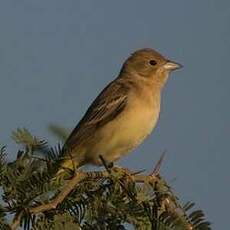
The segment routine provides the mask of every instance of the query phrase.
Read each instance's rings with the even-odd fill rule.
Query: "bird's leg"
[[[111,170],[114,166],[113,162],[108,162],[104,159],[102,155],[99,155],[99,157],[101,161],[101,162],[108,172],[111,172]]]
[[[114,163],[112,162],[108,162],[107,165],[109,169],[110,167],[110,169],[114,167]]]

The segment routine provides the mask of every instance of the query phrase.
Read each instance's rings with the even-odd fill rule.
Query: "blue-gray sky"
[[[33,134],[49,139],[52,144],[56,143],[47,131],[47,126],[51,121],[72,129],[79,120],[90,103],[103,87],[117,75],[123,61],[134,50],[145,47],[155,48],[166,56],[183,64],[185,68],[172,74],[163,94],[162,113],[156,130],[138,149],[118,163],[132,169],[152,169],[162,151],[167,150],[167,155],[161,171],[174,188],[178,195],[185,201],[191,200],[204,210],[215,229],[227,229],[228,224],[230,186],[229,181],[230,148],[229,144],[230,128],[229,120],[230,114],[229,102],[230,90],[229,62],[230,58],[230,0],[195,0],[191,1],[181,0],[144,1],[134,0],[122,1],[64,0],[0,0],[0,103],[1,107],[0,134],[0,143],[8,145],[13,158],[13,152],[16,148],[10,139],[11,131],[18,127],[27,127]]]

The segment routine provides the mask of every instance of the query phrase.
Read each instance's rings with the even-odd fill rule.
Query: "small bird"
[[[62,162],[62,169],[75,169],[86,164],[101,165],[100,155],[108,162],[114,162],[134,149],[149,135],[156,125],[159,117],[160,109],[161,93],[171,71],[181,68],[181,65],[167,59],[153,49],[147,48],[135,51],[124,63],[117,78],[107,85],[97,97],[90,106],[83,117],[67,139],[63,147]]]

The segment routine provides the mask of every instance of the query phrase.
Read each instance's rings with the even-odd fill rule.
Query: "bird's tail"
[[[64,160],[62,164],[60,165],[60,169],[58,171],[56,175],[63,173],[67,171],[74,171],[79,167],[79,163],[70,159],[66,159],[68,160]]]
[[[59,165],[54,177],[54,179],[67,178],[74,174],[78,168],[82,166],[84,164],[84,160],[83,158],[85,151],[76,151],[78,152],[73,154],[76,156],[76,155],[79,157],[75,157],[71,154],[67,154],[67,152],[66,151],[63,155],[63,157],[60,157]]]

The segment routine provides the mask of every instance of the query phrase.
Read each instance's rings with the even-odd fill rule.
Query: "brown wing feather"
[[[122,82],[117,79],[117,80],[110,83],[99,95],[90,106],[81,120],[72,132],[68,138],[64,146],[64,150],[70,150],[76,147],[83,142],[87,141],[93,135],[96,130],[112,120],[120,114],[124,109],[126,105],[127,101],[127,95],[128,89]]]

